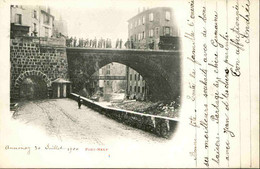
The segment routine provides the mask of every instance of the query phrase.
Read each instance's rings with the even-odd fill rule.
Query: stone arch
[[[161,99],[172,98],[173,93],[172,95],[171,91],[173,91],[171,83],[172,84],[173,83],[170,78],[166,71],[161,66],[157,64],[152,60],[150,60],[142,56],[139,56],[133,60],[132,61],[131,56],[124,57],[123,54],[121,58],[116,55],[114,55],[110,57],[99,57],[99,60],[97,61],[98,67],[96,67],[96,63],[93,63],[91,67],[87,70],[89,75],[91,75],[97,71],[99,67],[100,68],[110,63],[115,62],[122,64],[123,64],[132,68],[142,75],[145,79],[151,90],[156,97],[160,97]]]
[[[179,97],[181,92],[180,89],[181,83],[180,68],[181,64],[180,52],[176,51],[172,52],[166,51],[153,51],[131,50],[119,50],[97,49],[67,49],[68,65],[69,71],[69,75],[74,85],[81,86],[79,85],[84,83],[79,80],[88,78],[100,68],[112,62],[120,63],[130,67],[140,73],[147,82],[149,89],[151,98],[159,99],[174,100]]]
[[[19,95],[20,87],[22,83],[27,77],[34,76],[39,77],[46,83],[48,91],[47,96],[49,96],[49,91],[51,91],[51,81],[46,74],[45,74],[40,71],[34,70],[29,70],[31,71],[26,71],[20,74],[16,79],[14,84],[15,92],[17,96],[18,99],[19,97]]]

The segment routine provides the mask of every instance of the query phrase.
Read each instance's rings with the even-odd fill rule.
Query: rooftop
[[[128,20],[128,22],[135,18],[144,14],[145,13],[153,11],[160,9],[166,9],[170,10],[168,9],[172,10],[172,8],[168,7],[157,7],[153,8],[147,9],[139,13]]]

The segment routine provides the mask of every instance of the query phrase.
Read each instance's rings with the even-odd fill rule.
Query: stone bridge
[[[106,49],[72,48],[65,46],[65,39],[58,40],[54,38],[49,39],[32,37],[18,37],[14,39],[11,39],[10,48],[11,76],[10,83],[10,93],[11,99],[18,99],[21,95],[21,88],[28,77],[40,84],[41,84],[39,88],[45,88],[44,92],[37,89],[41,94],[51,98],[51,85],[52,81],[60,77],[68,79],[72,82],[74,87],[77,86],[84,85],[84,81],[89,80],[92,74],[96,72],[100,68],[112,62],[117,62],[123,64],[132,68],[139,72],[146,81],[150,91],[151,98],[158,99],[174,99],[180,95],[181,83],[181,53],[178,51],[158,51],[140,50]]]
[[[131,49],[127,50],[119,49],[99,49],[79,48],[75,48],[67,47],[68,70],[70,79],[73,82],[74,88],[77,83],[85,83],[79,81],[84,80],[90,79],[88,78],[102,67],[112,62],[115,62],[123,64],[132,68],[142,75],[148,85],[150,90],[151,98],[163,100],[167,99],[175,99],[180,96],[181,84],[181,55],[180,51],[161,51],[139,50],[135,50]]]

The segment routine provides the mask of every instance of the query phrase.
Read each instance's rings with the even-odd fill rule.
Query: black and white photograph
[[[186,0],[182,1],[172,0],[96,0],[34,1],[0,0],[1,33],[1,66],[0,131],[0,167],[31,168],[51,168],[55,167],[78,168],[134,168],[138,167],[153,168],[198,168],[259,167],[259,97],[256,93],[259,89],[259,38],[253,35],[259,33],[258,0],[248,0]]]

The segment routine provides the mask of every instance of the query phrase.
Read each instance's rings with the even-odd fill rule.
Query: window
[[[138,76],[138,82],[140,79],[140,73]]]
[[[141,19],[138,20],[138,25],[141,25]]]
[[[170,34],[170,27],[164,27],[165,30],[164,33],[165,36],[169,36]]]
[[[50,17],[45,14],[44,13],[43,18],[44,24],[50,24]]]
[[[167,10],[165,14],[165,18],[168,22],[170,19],[170,12],[168,11]]]
[[[132,86],[130,86],[130,92],[132,92]]]
[[[142,19],[142,24],[146,23],[145,22],[145,16],[143,16]]]
[[[109,81],[107,81],[107,85],[109,85]]]
[[[135,73],[135,80],[137,80],[137,77]]]
[[[153,37],[154,35],[153,29],[149,30],[149,37]]]
[[[149,21],[152,22],[154,20],[153,15],[153,13],[150,13],[149,16]]]
[[[49,28],[45,27],[45,37],[49,37]]]
[[[36,32],[37,30],[36,23],[33,23],[33,31]]]
[[[143,30],[142,35],[142,39],[145,39],[145,32]]]
[[[159,35],[159,27],[156,27],[155,29],[155,33],[158,38]]]
[[[140,93],[140,87],[138,85],[138,93]]]
[[[37,11],[35,9],[33,12],[33,18],[37,19]]]
[[[134,86],[134,92],[136,92],[136,86]]]
[[[142,93],[144,93],[144,87],[142,87]]]
[[[15,23],[18,24],[22,24],[22,15],[20,14],[16,14],[15,17]]]
[[[132,80],[132,74],[130,74],[130,80]]]

